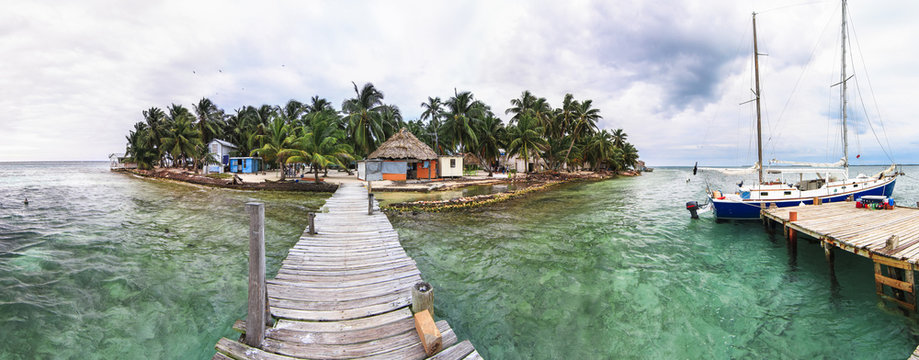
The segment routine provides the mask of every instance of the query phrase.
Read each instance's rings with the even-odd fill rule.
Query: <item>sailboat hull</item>
[[[719,220],[756,220],[760,218],[760,212],[762,208],[769,207],[773,203],[778,207],[784,207],[797,206],[803,203],[807,205],[813,205],[814,198],[782,200],[778,199],[735,200],[727,199],[715,199],[710,197],[715,218]],[[867,188],[857,191],[843,193],[823,196],[817,196],[823,202],[833,202],[844,201],[850,196],[857,198],[868,195],[876,195],[891,196],[897,179],[892,177],[889,181]]]

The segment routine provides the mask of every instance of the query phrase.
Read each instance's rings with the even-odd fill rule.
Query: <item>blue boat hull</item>
[[[779,207],[784,207],[797,206],[802,202],[807,205],[813,204],[813,199],[798,199],[781,201],[779,200],[750,200],[741,202],[724,200],[710,199],[713,206],[713,212],[716,219],[721,220],[731,219],[732,220],[756,220],[760,218],[760,214],[761,208],[769,206],[774,203]],[[885,184],[855,192],[846,193],[830,196],[820,197],[822,203],[844,201],[850,196],[857,198],[868,195],[876,195],[891,196],[893,192],[896,181],[894,178],[893,180]]]

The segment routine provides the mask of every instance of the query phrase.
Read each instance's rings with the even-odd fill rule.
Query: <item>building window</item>
[[[455,168],[456,166],[456,159],[450,159],[450,166],[451,168]]]

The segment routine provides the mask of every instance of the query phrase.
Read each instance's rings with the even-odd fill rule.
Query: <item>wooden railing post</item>
[[[433,288],[431,284],[422,281],[415,284],[412,288],[412,312],[417,313],[426,310],[428,310],[433,317],[434,312],[433,305]]]
[[[316,234],[315,225],[315,215],[317,215],[313,212],[309,212],[308,215],[309,233],[310,235],[314,235]]]
[[[368,215],[372,215],[373,213],[373,209],[374,195],[371,193],[370,192],[368,199]]]
[[[267,295],[266,280],[264,220],[264,203],[251,202],[246,204],[246,210],[249,216],[250,223],[249,232],[249,271],[248,294],[248,306],[246,322],[246,334],[245,341],[247,345],[259,348],[265,336],[266,322]]]

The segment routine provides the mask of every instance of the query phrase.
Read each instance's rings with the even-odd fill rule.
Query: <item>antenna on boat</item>
[[[764,182],[763,171],[762,141],[761,118],[760,91],[760,86],[758,64],[758,51],[756,33],[756,14],[754,11],[753,16],[754,63],[755,71],[755,96],[757,119],[757,143],[758,161],[757,165],[758,169],[758,177],[760,185]]]

